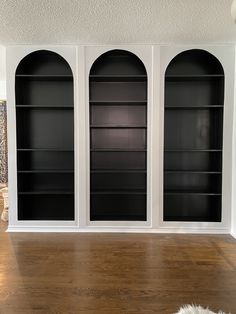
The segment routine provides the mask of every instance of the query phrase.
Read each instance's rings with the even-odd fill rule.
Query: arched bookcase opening
[[[18,194],[18,220],[74,220],[74,117],[73,110],[74,106],[73,93],[73,77],[71,69],[69,65],[65,59],[56,53],[48,50],[40,50],[31,53],[21,60],[17,68],[15,80],[16,102],[17,151],[17,172]]]
[[[221,221],[222,177],[222,151],[223,129],[224,83],[224,72],[221,64],[218,59],[208,52],[203,50],[194,49],[182,52],[173,59],[168,66],[165,75],[165,124],[164,131],[164,221],[196,221],[217,222]]]
[[[146,161],[147,139],[147,74],[144,66],[142,62],[137,56],[130,52],[122,50],[112,50],[101,55],[94,63],[91,69],[89,78],[90,98],[90,220],[94,221],[98,220],[121,221],[146,221]]]

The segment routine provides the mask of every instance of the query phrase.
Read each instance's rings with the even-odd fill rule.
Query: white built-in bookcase
[[[234,193],[236,171],[235,166],[235,114],[234,110],[235,46],[208,46],[204,45],[174,46],[144,45],[82,46],[11,46],[7,48],[7,89],[9,170],[9,231],[114,232],[144,232],[227,233],[236,234],[235,219],[236,215]]]

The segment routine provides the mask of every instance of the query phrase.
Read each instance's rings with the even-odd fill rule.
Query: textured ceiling
[[[6,45],[11,44],[74,44],[81,43],[86,44],[99,43],[103,44],[128,43],[192,43],[196,42],[207,43],[229,43],[236,42],[236,27],[230,15],[230,8],[232,0],[0,0],[0,44]]]

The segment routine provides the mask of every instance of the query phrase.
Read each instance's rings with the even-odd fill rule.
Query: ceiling
[[[0,0],[0,44],[4,45],[19,44],[98,44],[138,43],[223,43],[229,43],[236,42],[236,27],[230,15],[230,8],[232,0]]]

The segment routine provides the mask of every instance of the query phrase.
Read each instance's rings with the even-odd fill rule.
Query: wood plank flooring
[[[0,314],[38,313],[113,314],[130,313],[134,314],[169,313],[175,313],[182,304],[194,303],[209,307],[214,310],[222,309],[226,312],[236,313],[236,240],[227,235],[170,235],[148,234],[88,234],[68,233],[64,234],[46,233],[15,233],[11,234],[0,232]]]
[[[5,232],[7,229],[7,222],[2,221],[1,218],[2,212],[4,208],[2,203],[1,205],[0,203],[0,239],[1,237],[1,232]],[[1,249],[1,242],[0,244],[0,251]],[[1,311],[0,313],[1,314]]]

